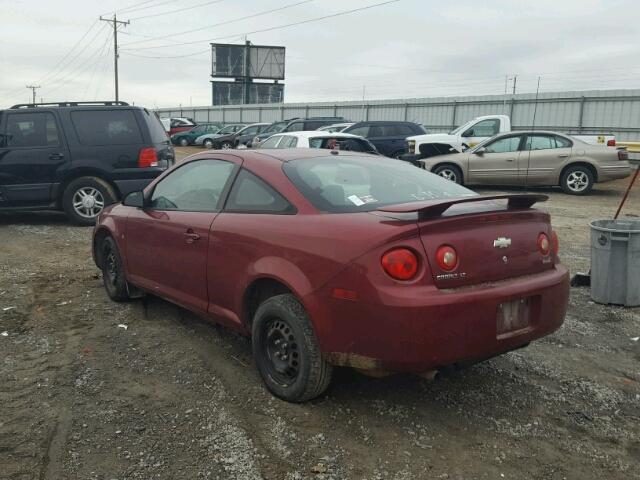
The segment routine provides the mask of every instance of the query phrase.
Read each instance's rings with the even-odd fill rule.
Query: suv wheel
[[[593,174],[589,168],[578,165],[566,169],[561,178],[561,186],[565,193],[576,195],[584,195],[590,192],[594,184],[594,178]]]
[[[97,218],[104,208],[117,200],[116,193],[108,183],[97,177],[81,177],[70,182],[63,193],[62,200],[63,209],[67,215],[74,223],[85,226],[94,225]]]
[[[319,396],[325,391],[331,381],[332,367],[322,357],[316,337],[309,318],[300,302],[291,293],[272,297],[260,305],[254,317],[252,327],[252,344],[254,358],[259,372],[267,388],[276,396],[290,402],[303,402]]]
[[[212,149],[213,147],[213,140],[211,139],[205,139],[204,142],[204,147],[208,149]]]
[[[189,140],[185,137],[180,137],[179,141],[178,142],[180,146],[185,147],[189,145]]]

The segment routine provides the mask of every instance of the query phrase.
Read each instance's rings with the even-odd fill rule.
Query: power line
[[[216,27],[230,24],[268,14],[273,13],[315,1],[313,0],[303,0],[276,8],[241,17],[226,21],[193,29],[173,33],[149,38],[145,40],[140,40],[127,43],[122,45],[125,47],[130,45],[148,42],[153,40],[164,39],[172,37],[196,32]]]
[[[93,66],[91,75],[89,81],[88,81],[82,96],[82,99],[85,100],[86,96],[90,89],[93,83],[99,64],[104,63],[104,59],[107,58],[107,55],[110,50],[110,46],[111,34],[109,34],[106,39],[102,46],[98,55],[97,56]]]
[[[26,87],[27,89],[31,89],[32,91],[33,102],[31,103],[35,104],[36,102],[36,90],[41,88],[41,86],[39,85],[27,85]]]
[[[102,16],[111,15],[115,13],[121,13],[126,11],[129,13],[133,11],[144,10],[144,9],[153,8],[164,5],[168,3],[172,3],[177,0],[166,0],[154,5],[149,5],[147,4],[155,2],[158,0],[147,0],[145,1],[136,3],[126,7],[103,13]]]
[[[220,37],[188,42],[176,43],[169,45],[150,47],[138,47],[133,50],[141,50],[163,48],[197,44],[235,37],[241,35],[243,36],[272,31],[291,27],[310,23],[320,21],[366,10],[385,5],[399,2],[400,0],[388,0],[386,1],[348,10],[341,11],[336,13],[313,18],[305,20],[277,26],[251,31],[249,32],[237,33]]]
[[[195,5],[181,8],[164,12],[146,15],[132,18],[131,20],[137,20],[166,15],[193,9],[221,2],[225,0],[212,0],[210,1]]]

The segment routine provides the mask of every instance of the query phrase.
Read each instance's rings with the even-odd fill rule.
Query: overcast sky
[[[640,88],[640,32],[629,19],[638,19],[640,4],[637,0],[434,1],[430,0],[404,0],[325,20],[247,35],[254,44],[282,45],[286,47],[285,102],[361,99],[363,94],[369,99],[488,94],[502,94],[505,87],[505,76],[517,75],[517,92],[534,92],[538,75],[542,75],[540,91]],[[268,14],[231,22],[239,18],[298,3],[294,0],[103,0],[99,1],[49,0],[0,0],[0,107],[31,100],[31,92],[24,85],[41,85],[36,97],[45,101],[113,99],[113,60],[111,31],[108,24],[97,21],[98,15],[120,10],[119,18],[132,22],[120,31],[120,98],[146,107],[211,104],[209,40],[227,43],[241,42],[243,33],[294,23],[382,2],[384,0],[311,0]],[[198,32],[179,34],[196,28]]]

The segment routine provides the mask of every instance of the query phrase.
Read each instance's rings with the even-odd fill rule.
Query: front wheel
[[[100,248],[103,283],[109,297],[116,302],[122,302],[130,299],[129,290],[125,278],[121,258],[116,244],[112,237],[107,236],[101,243]]]
[[[433,173],[458,184],[462,184],[462,174],[461,170],[457,167],[453,165],[440,165],[433,170]]]
[[[290,402],[303,402],[321,395],[329,385],[332,374],[332,366],[323,359],[311,322],[300,302],[291,293],[272,297],[260,305],[254,317],[252,327],[252,344],[254,358],[259,372],[266,386],[275,396]]]
[[[213,140],[209,139],[205,139],[203,143],[204,147],[208,149],[212,149],[213,147]]]
[[[79,225],[88,226],[94,225],[97,218],[105,207],[115,202],[117,196],[114,190],[108,183],[101,179],[96,177],[81,177],[70,182],[63,192],[62,203],[64,209],[68,217],[75,223]]]
[[[185,137],[181,137],[178,142],[180,146],[185,147],[189,145],[189,140]]]
[[[563,173],[561,180],[561,186],[565,193],[575,195],[584,195],[590,192],[594,184],[594,176],[590,169],[583,166],[579,165],[570,167]]]

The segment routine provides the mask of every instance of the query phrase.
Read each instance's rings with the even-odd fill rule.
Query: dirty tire
[[[253,353],[257,368],[266,386],[275,396],[290,402],[303,402],[321,395],[329,385],[332,374],[332,367],[322,357],[316,337],[309,318],[300,302],[291,293],[272,297],[260,305],[255,314],[252,326],[252,341]],[[285,337],[285,350],[276,351],[279,347],[273,344]],[[293,359],[297,359],[297,366],[292,366]],[[279,371],[284,370],[287,363],[286,372]],[[295,375],[291,372],[295,368]],[[288,357],[283,360],[284,354]]]
[[[560,185],[565,193],[573,195],[586,195],[592,190],[594,183],[594,176],[591,170],[587,167],[580,165],[568,167],[563,173],[561,178]]]
[[[107,236],[102,241],[99,247],[100,249],[103,283],[109,297],[116,302],[123,302],[130,299],[122,265],[122,260],[115,242],[111,236]]]
[[[449,164],[438,165],[434,170],[433,168],[433,173],[458,184],[462,185],[462,172],[457,166]]]
[[[113,188],[108,183],[101,179],[96,177],[80,177],[70,182],[65,189],[62,196],[62,205],[66,214],[71,221],[79,225],[86,226],[94,225],[97,218],[104,208],[117,200],[117,195]],[[83,192],[85,196],[90,193],[94,200],[94,206],[90,207],[86,205],[78,204],[83,198]]]

